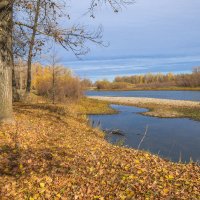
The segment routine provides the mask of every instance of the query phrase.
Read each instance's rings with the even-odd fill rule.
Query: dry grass
[[[77,103],[75,106],[78,110],[79,113],[84,114],[115,114],[116,112],[115,110],[111,108],[108,102],[104,101],[102,101],[94,99],[85,98],[81,98]]]

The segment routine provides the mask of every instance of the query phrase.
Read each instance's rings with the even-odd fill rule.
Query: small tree
[[[52,84],[51,92],[52,94],[52,103],[55,104],[56,94],[56,86],[58,77],[62,69],[60,68],[58,64],[59,64],[59,59],[55,51],[55,48],[53,48],[52,53],[49,58],[48,61],[50,65],[49,67],[52,75],[52,82],[51,80]]]
[[[92,81],[89,79],[83,79],[82,81],[81,79],[81,84],[84,89],[87,89],[92,87],[93,85]]]
[[[200,67],[194,67],[193,69],[193,73],[200,73]]]

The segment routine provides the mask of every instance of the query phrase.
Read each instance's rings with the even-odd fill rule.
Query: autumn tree
[[[64,6],[67,1],[63,0],[30,0],[32,1],[24,0],[1,0],[0,3],[0,121],[8,121],[12,119],[12,75],[13,57],[13,53],[18,56],[22,55],[27,56],[28,59],[27,84],[26,90],[29,94],[31,86],[31,65],[33,57],[41,50],[44,45],[46,45],[46,40],[53,40],[67,50],[71,50],[77,56],[87,53],[89,49],[86,45],[87,40],[98,44],[102,44],[102,31],[100,26],[96,31],[89,31],[86,27],[79,25],[74,25],[68,28],[64,27],[60,24],[60,17],[71,17],[65,12]],[[132,3],[132,0],[91,0],[91,3],[87,12],[94,18],[95,11],[103,2],[109,4],[115,12],[118,12],[122,5]]]
[[[18,9],[23,13],[23,18],[16,16],[15,19],[15,28],[18,33],[19,31],[21,36],[22,34],[26,44],[23,45],[25,51],[27,51],[27,64],[28,68],[27,73],[27,83],[26,92],[29,93],[31,89],[31,66],[33,57],[37,55],[41,51],[43,46],[47,44],[47,41],[53,41],[59,44],[67,50],[70,50],[77,56],[85,54],[89,51],[89,48],[84,44],[88,41],[99,44],[102,44],[102,31],[100,26],[96,31],[89,31],[86,27],[79,25],[75,25],[71,27],[67,28],[63,28],[60,22],[61,22],[64,17],[69,19],[70,17],[65,11],[65,1],[44,0],[30,1],[20,0],[20,5]]]
[[[56,90],[57,80],[61,70],[63,69],[59,66],[59,60],[60,60],[57,55],[55,49],[56,48],[53,48],[51,53],[48,59],[47,60],[49,64],[50,71],[51,77],[51,89],[52,103],[55,104],[56,96]]]

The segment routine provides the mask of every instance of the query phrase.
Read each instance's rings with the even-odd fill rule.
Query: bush
[[[91,80],[87,79],[83,79],[82,81],[81,79],[81,86],[85,89],[87,89],[93,86],[93,84]]]
[[[111,85],[112,89],[128,89],[130,85],[130,84],[123,82],[113,82]]]
[[[111,83],[107,80],[103,80],[101,81],[97,81],[95,84],[98,90],[99,89],[111,89]]]
[[[133,88],[134,86],[135,85],[125,82],[110,82],[106,80],[102,80],[104,81],[97,81],[95,84],[95,85],[97,88],[98,89],[102,89],[107,90],[112,89],[116,90],[114,89],[124,89]]]

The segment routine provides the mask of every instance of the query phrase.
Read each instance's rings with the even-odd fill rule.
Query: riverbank
[[[200,120],[200,102],[190,101],[177,100],[165,99],[148,98],[132,97],[111,97],[95,96],[91,96],[88,98],[106,101],[115,104],[130,105],[149,109],[149,111],[141,114],[150,116],[168,118],[181,117],[185,117],[196,120]]]
[[[87,125],[88,121],[83,112],[76,104],[59,105],[43,104],[16,104],[14,107],[14,113],[16,121],[16,125],[0,125],[0,196],[4,199],[26,199],[30,200],[39,199],[97,199],[101,200],[108,199],[164,199],[168,198],[175,199],[198,199],[200,195],[198,185],[199,185],[200,169],[198,165],[194,163],[187,164],[173,163],[160,158],[147,152],[115,146],[108,143],[103,137],[103,133],[97,129],[93,129]]]

